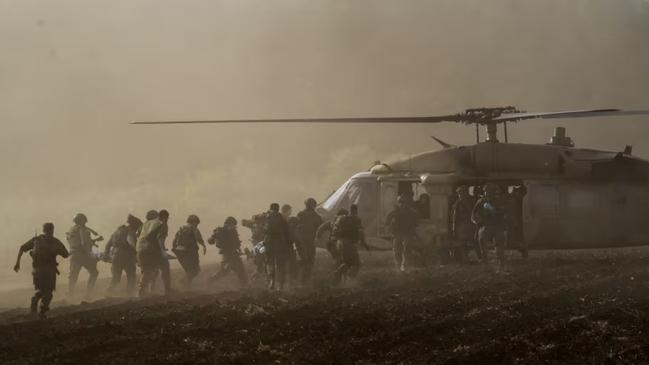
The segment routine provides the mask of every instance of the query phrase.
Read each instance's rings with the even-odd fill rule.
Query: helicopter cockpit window
[[[351,204],[356,204],[359,208],[359,213],[363,216],[365,212],[376,210],[376,182],[369,180],[366,181],[353,179],[348,181],[337,190],[322,204],[322,208],[329,210],[336,210],[342,208],[349,209]]]

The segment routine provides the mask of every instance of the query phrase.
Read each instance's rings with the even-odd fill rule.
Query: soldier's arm
[[[67,258],[69,257],[69,253],[65,246],[61,241],[57,239],[56,241],[57,243],[57,254],[63,257],[63,258]]]
[[[195,228],[194,229],[194,237],[197,243],[202,246],[203,250],[203,254],[205,255],[207,250],[204,240],[200,231],[197,227]]]
[[[21,246],[20,246],[17,257],[16,262],[14,267],[14,271],[17,272],[20,270],[20,263],[23,253],[33,249],[34,245],[34,242],[35,238],[33,238]]]

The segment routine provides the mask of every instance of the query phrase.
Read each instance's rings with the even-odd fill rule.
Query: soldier
[[[169,214],[167,210],[163,209],[158,212],[158,218],[162,223],[158,237],[161,255],[160,256],[160,263],[159,270],[164,288],[165,294],[170,294],[174,292],[171,286],[170,258],[174,257],[168,254],[165,242],[169,234],[168,224]],[[153,282],[155,285],[155,278]],[[158,273],[156,272],[156,278]]]
[[[500,188],[495,183],[487,183],[484,189],[484,196],[477,201],[472,212],[472,221],[479,226],[478,236],[479,244],[484,249],[484,261],[487,257],[486,249],[488,244],[492,244],[496,246],[497,256],[501,269],[504,269],[505,263],[505,220],[506,210],[504,200],[499,196]]]
[[[337,241],[339,257],[338,262],[340,263],[334,273],[334,284],[340,284],[344,277],[355,278],[360,268],[360,260],[357,245],[359,243],[369,251],[369,247],[366,242],[361,219],[358,216],[358,210],[357,205],[353,204],[350,208],[350,213],[338,216],[333,225],[333,235]]]
[[[138,294],[141,298],[148,293],[160,267],[162,251],[160,244],[161,237],[164,235],[163,221],[158,218],[158,212],[151,210],[146,215],[147,220],[144,224],[139,235],[136,248],[137,252],[137,259],[142,273],[140,281]]]
[[[299,271],[297,260],[296,248],[299,247],[297,236],[298,219],[292,215],[292,207],[288,204],[283,204],[280,210],[281,214],[287,222],[290,235],[289,249],[287,255],[287,265],[289,281],[291,286],[295,285],[298,279]]]
[[[96,242],[102,241],[103,237],[100,236],[93,230],[86,226],[88,219],[84,214],[78,213],[73,219],[74,224],[66,234],[68,243],[70,247],[70,266],[68,292],[70,296],[74,295],[74,290],[82,267],[87,270],[89,274],[87,285],[86,297],[90,297],[98,276],[97,264],[98,260],[92,253],[92,248],[96,246]],[[91,235],[98,236],[93,239]]]
[[[130,296],[133,292],[135,284],[137,255],[136,247],[137,235],[143,224],[141,220],[134,216],[129,214],[125,225],[118,227],[106,244],[103,256],[105,261],[112,262],[111,269],[112,279],[108,291],[112,292],[121,281],[122,271],[126,274],[127,282],[127,292]]]
[[[386,225],[393,236],[393,248],[395,259],[396,269],[400,272],[405,272],[406,260],[408,254],[409,246],[413,244],[416,239],[416,230],[418,222],[418,214],[408,204],[409,199],[405,195],[400,195],[397,199],[397,207],[386,216]]]
[[[206,247],[200,231],[198,227],[200,220],[198,216],[192,214],[187,219],[187,223],[181,227],[176,234],[172,246],[172,250],[178,259],[186,274],[185,282],[187,286],[190,286],[193,280],[200,273],[198,246],[202,246],[204,256],[206,253]]]
[[[265,236],[266,218],[267,214],[265,212],[253,216],[250,220],[246,219],[242,220],[242,225],[251,230],[251,236],[250,240],[253,247],[253,251],[246,250],[248,257],[252,258],[256,268],[256,272],[252,274],[252,279],[255,280],[266,278],[267,274],[266,264],[267,260],[266,253],[266,248],[263,241]]]
[[[476,199],[470,195],[468,186],[463,185],[456,188],[457,198],[452,207],[452,237],[455,243],[460,248],[456,251],[459,261],[463,260],[467,251],[474,248],[478,257],[481,260],[483,252],[480,245],[475,243],[475,238],[476,230],[475,226],[471,220],[471,216],[476,203]]]
[[[337,244],[337,240],[335,238],[333,234],[333,230],[334,224],[337,218],[346,215],[350,213],[344,208],[340,208],[337,212],[337,214],[335,218],[322,224],[318,228],[316,232],[316,237],[320,240],[324,239],[326,244],[326,248],[329,253],[333,259],[337,262],[339,255]],[[325,236],[324,236],[327,231],[329,233]]]
[[[285,284],[287,257],[290,248],[289,244],[291,239],[288,224],[279,212],[279,206],[276,202],[270,205],[270,209],[266,216],[266,222],[264,242],[266,248],[267,266],[269,270],[269,289],[273,290],[276,289],[282,290]]]
[[[316,251],[315,242],[317,230],[323,223],[323,219],[315,210],[317,204],[316,200],[312,198],[308,198],[305,202],[305,209],[297,214],[297,246],[298,254],[300,258],[301,274],[302,283],[305,284],[310,280],[315,260]]]
[[[528,252],[527,245],[524,239],[523,232],[523,225],[522,218],[523,214],[522,210],[523,206],[523,200],[527,192],[527,188],[523,185],[512,188],[514,189],[512,191],[508,196],[507,202],[506,227],[507,247],[517,247],[521,253],[523,258],[528,258]]]
[[[46,222],[43,226],[43,234],[33,238],[20,247],[14,269],[15,273],[19,271],[21,258],[24,252],[31,251],[33,272],[32,270],[35,293],[31,300],[31,314],[36,316],[39,300],[41,303],[41,307],[40,314],[41,318],[45,317],[51,303],[56,286],[56,278],[58,274],[56,257],[61,256],[65,259],[70,255],[62,242],[53,236],[54,232],[54,225]]]
[[[212,244],[219,248],[219,252],[222,256],[221,268],[217,273],[210,277],[210,281],[213,282],[228,274],[229,272],[234,271],[237,276],[239,281],[242,286],[246,286],[248,283],[246,272],[241,257],[241,243],[237,229],[237,220],[233,217],[227,217],[223,227],[217,227],[210,238],[208,239],[208,243]]]

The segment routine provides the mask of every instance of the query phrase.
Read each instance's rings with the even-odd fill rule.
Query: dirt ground
[[[295,364],[537,364],[545,363],[630,364],[649,363],[649,249],[626,249],[621,250],[533,252],[529,260],[523,261],[512,253],[510,274],[499,273],[490,265],[453,265],[415,270],[403,275],[394,274],[388,252],[363,254],[364,266],[358,281],[335,289],[328,284],[329,261],[324,257],[320,262],[313,287],[278,293],[261,289],[231,290],[234,278],[210,289],[183,292],[169,297],[157,296],[142,300],[115,298],[68,306],[59,299],[47,320],[39,321],[27,317],[25,307],[0,312],[0,364],[266,364],[270,363]]]

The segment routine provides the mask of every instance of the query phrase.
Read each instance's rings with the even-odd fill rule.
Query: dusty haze
[[[108,236],[130,211],[142,216],[147,209],[165,207],[172,212],[172,231],[192,212],[201,216],[204,235],[228,215],[247,216],[278,200],[299,206],[307,195],[322,199],[351,173],[367,168],[372,161],[437,148],[428,136],[435,135],[452,143],[467,144],[473,142],[473,129],[453,125],[414,126],[128,126],[134,120],[431,115],[477,106],[515,105],[531,111],[587,107],[649,108],[649,3],[645,0],[611,1],[607,0],[381,1],[145,1],[115,2],[85,1],[0,1],[0,202],[0,285],[29,284],[28,276],[11,275],[10,263],[18,247],[46,220],[57,224],[57,236],[63,239],[74,212],[86,212],[91,226]],[[522,123],[510,131],[512,140],[545,143],[555,125],[565,125],[578,145],[621,151],[629,143],[638,156],[649,157],[649,124],[646,118]]]

